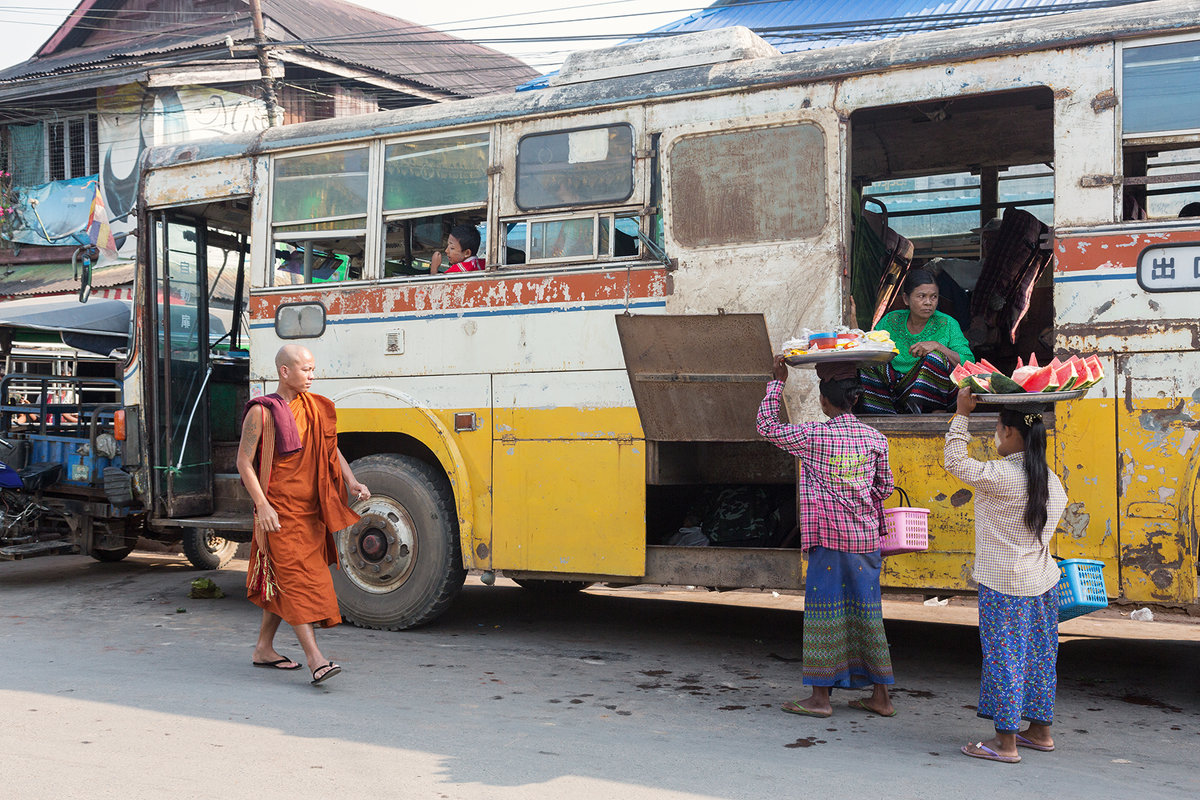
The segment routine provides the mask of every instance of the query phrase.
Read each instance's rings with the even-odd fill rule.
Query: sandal
[[[961,748],[961,752],[965,755],[976,758],[1004,763],[1018,763],[1022,760],[1020,756],[1006,756],[1002,755],[988,747],[981,742],[976,742],[978,743],[965,745]],[[970,749],[973,748],[982,752],[975,752]]]
[[[341,667],[333,662],[329,662],[313,670],[313,678],[311,682],[313,685],[317,685],[334,676],[340,673]]]

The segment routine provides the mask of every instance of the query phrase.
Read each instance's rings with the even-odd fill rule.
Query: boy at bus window
[[[445,250],[445,257],[450,266],[444,272],[451,273],[481,271],[485,269],[485,261],[476,255],[480,246],[481,238],[478,230],[474,225],[466,224],[454,225],[448,235]],[[431,259],[430,275],[439,274],[442,261],[442,251],[435,251]]]

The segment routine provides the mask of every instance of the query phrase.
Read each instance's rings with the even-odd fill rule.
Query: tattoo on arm
[[[243,423],[241,440],[238,453],[252,463],[257,455],[258,445],[262,431],[262,416],[253,412],[247,414]]]

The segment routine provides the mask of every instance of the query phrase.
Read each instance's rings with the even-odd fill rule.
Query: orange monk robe
[[[336,412],[332,401],[319,395],[304,392],[287,406],[295,419],[302,449],[287,456],[275,455],[268,480],[267,499],[280,519],[280,530],[268,534],[269,554],[278,589],[271,601],[264,601],[258,592],[247,591],[251,601],[292,625],[311,623],[321,627],[337,625],[341,620],[329,566],[339,563],[333,533],[352,526],[360,517],[345,504],[346,493],[337,450]],[[258,545],[253,542],[251,556],[253,564]],[[249,413],[263,413],[257,405]]]

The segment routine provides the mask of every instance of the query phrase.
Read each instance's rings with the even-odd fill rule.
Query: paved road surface
[[[1058,753],[1028,753],[1020,766],[985,763],[958,755],[958,745],[987,734],[987,724],[976,718],[978,652],[973,608],[892,602],[886,610],[896,672],[898,718],[882,719],[844,707],[851,694],[835,693],[836,714],[830,721],[801,718],[776,711],[779,702],[799,695],[800,597],[628,589],[547,601],[515,587],[468,585],[449,614],[433,627],[397,635],[342,626],[321,634],[323,647],[346,671],[320,688],[310,686],[305,672],[275,673],[248,665],[259,612],[239,596],[246,562],[210,575],[232,596],[222,600],[187,600],[194,573],[179,557],[136,554],[118,565],[69,556],[0,564],[0,796],[7,798],[280,798],[287,797],[394,798],[920,798],[1017,797],[1018,793],[1063,798],[1194,798],[1200,795],[1200,624],[1082,619],[1064,626],[1056,733]],[[285,627],[278,644],[284,654],[302,655]]]

